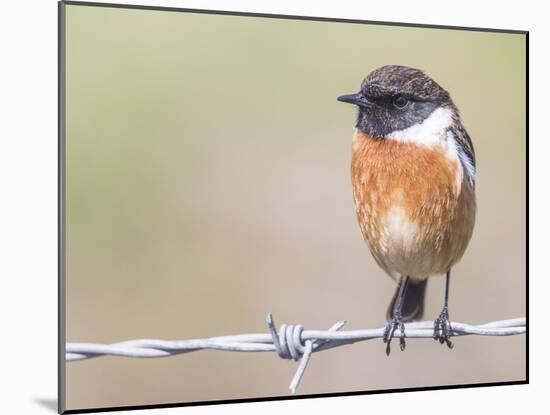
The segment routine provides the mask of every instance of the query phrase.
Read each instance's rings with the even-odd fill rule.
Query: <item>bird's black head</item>
[[[355,104],[359,109],[356,126],[361,131],[378,138],[383,138],[391,132],[402,130],[423,122],[436,108],[445,107],[455,108],[448,93],[421,70],[397,65],[390,65],[378,68],[369,74],[364,80],[358,93],[338,97],[339,101]]]

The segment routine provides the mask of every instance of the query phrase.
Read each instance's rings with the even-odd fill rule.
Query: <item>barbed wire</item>
[[[70,362],[108,355],[138,358],[151,358],[171,356],[205,349],[236,352],[276,352],[282,359],[292,359],[300,363],[289,386],[290,392],[295,393],[313,353],[332,348],[383,337],[385,328],[339,331],[345,325],[345,321],[339,321],[327,330],[305,330],[303,325],[292,325],[282,324],[278,331],[271,313],[266,317],[269,333],[241,334],[198,339],[172,341],[153,339],[140,339],[108,344],[82,343],[66,343],[66,361]],[[451,322],[451,336],[477,335],[484,336],[508,336],[526,333],[526,318],[507,319],[479,325],[473,325],[457,322]],[[434,338],[434,321],[424,321],[405,324],[405,338]],[[398,327],[394,334],[396,338],[402,334]]]

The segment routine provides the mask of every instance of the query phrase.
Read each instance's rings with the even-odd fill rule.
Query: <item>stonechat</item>
[[[475,189],[476,172],[474,151],[471,139],[463,125],[459,113],[448,92],[421,70],[403,66],[391,65],[377,68],[364,79],[358,93],[338,97],[339,101],[355,104],[358,108],[352,147],[351,173],[353,193],[358,222],[365,240],[376,262],[398,285],[387,313],[388,322],[383,338],[388,356],[395,330],[399,327],[401,351],[405,348],[405,335],[404,322],[420,319],[423,315],[425,291],[428,277],[446,274],[446,282],[443,309],[434,323],[434,339],[452,348],[448,303],[451,268],[462,258],[474,229],[476,208]]]

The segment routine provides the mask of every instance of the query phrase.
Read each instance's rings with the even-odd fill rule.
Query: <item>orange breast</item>
[[[423,278],[433,274],[443,274],[462,257],[472,233],[475,217],[475,199],[473,186],[463,179],[462,167],[458,160],[449,159],[443,147],[430,147],[409,142],[377,139],[358,131],[354,138],[351,172],[354,198],[359,225],[373,255],[379,265],[392,276],[407,275],[418,278]]]

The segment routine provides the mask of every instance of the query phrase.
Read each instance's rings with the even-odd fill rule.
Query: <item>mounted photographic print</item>
[[[88,3],[59,2],[60,261],[59,412],[160,407],[523,383],[527,382],[527,76],[528,32],[449,27],[308,17]]]

